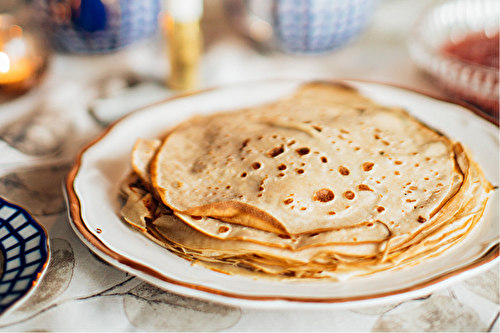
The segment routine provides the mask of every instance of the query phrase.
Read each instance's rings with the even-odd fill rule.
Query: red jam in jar
[[[450,54],[462,60],[476,65],[480,65],[499,69],[499,34],[498,31],[495,35],[490,37],[483,33],[477,33],[468,35],[463,39],[456,43],[450,43],[443,48],[443,52]]]

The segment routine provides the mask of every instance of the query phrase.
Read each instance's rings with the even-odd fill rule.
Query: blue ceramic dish
[[[1,264],[2,269],[0,276],[0,313],[2,313],[24,297],[32,290],[46,269],[49,257],[48,244],[48,238],[45,229],[24,209],[5,200],[0,197],[0,249],[2,257]]]
[[[320,54],[335,51],[347,45],[363,34],[369,26],[375,13],[379,0],[270,0],[266,1],[256,0],[233,0],[224,2],[228,20],[236,30],[254,42],[259,48],[271,50],[275,49],[293,54]]]
[[[324,0],[276,0],[274,7],[274,28],[281,48],[288,52],[295,53],[322,53],[332,51],[344,46],[362,34],[368,26],[374,13],[377,0],[340,0],[336,1]]]
[[[119,0],[115,1],[89,0],[73,2],[54,0],[35,0],[34,5],[49,27],[53,44],[57,51],[71,53],[84,53],[88,54],[112,52],[123,48],[133,43],[151,36],[158,30],[158,18],[161,8],[161,0]]]

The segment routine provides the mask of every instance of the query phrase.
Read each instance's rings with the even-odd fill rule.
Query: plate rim
[[[124,270],[129,269],[135,272],[139,276],[144,275],[163,282],[162,284],[174,285],[176,287],[186,288],[186,295],[207,299],[215,298],[220,301],[229,298],[245,302],[249,304],[266,301],[284,301],[288,303],[311,304],[338,304],[383,299],[420,291],[424,292],[432,287],[462,275],[479,267],[486,266],[500,257],[500,247],[498,243],[481,256],[462,267],[449,272],[444,272],[411,286],[385,292],[347,297],[313,298],[287,296],[281,295],[244,295],[225,291],[214,288],[176,280],[154,269],[115,252],[94,235],[85,223],[82,214],[82,205],[73,185],[80,169],[84,153],[103,138],[118,124],[130,115],[139,111],[178,99],[204,93],[223,88],[260,82],[281,81],[291,81],[291,79],[267,79],[261,80],[249,81],[219,86],[174,96],[140,108],[120,118],[112,123],[78,152],[75,161],[64,182],[64,189],[70,223],[75,232],[79,237],[91,250],[114,266]],[[498,127],[496,123],[484,117],[484,113],[476,111],[474,107],[464,102],[455,100],[451,98],[439,96],[394,84],[360,79],[349,79],[342,78],[338,79],[305,80],[301,79],[295,80],[304,83],[309,82],[350,83],[363,83],[381,85],[400,89],[418,94],[436,100],[459,105],[476,117],[488,124]],[[193,295],[193,291],[202,291],[202,295]]]

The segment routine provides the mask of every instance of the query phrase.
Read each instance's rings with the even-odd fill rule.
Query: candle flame
[[[9,71],[10,67],[10,60],[8,55],[4,52],[0,52],[0,73],[6,73]]]

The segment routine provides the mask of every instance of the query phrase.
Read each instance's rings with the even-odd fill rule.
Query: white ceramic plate
[[[242,84],[219,88],[163,102],[132,113],[108,128],[106,132],[82,151],[66,182],[67,197],[72,225],[76,232],[86,244],[106,261],[155,285],[179,294],[240,306],[277,307],[310,306],[336,306],[355,303],[371,303],[383,300],[414,297],[429,293],[444,283],[475,274],[491,266],[498,259],[498,193],[491,199],[487,213],[467,239],[443,255],[425,263],[398,271],[379,273],[369,277],[340,282],[276,282],[222,274],[196,266],[191,266],[189,262],[170,253],[121,221],[119,212],[120,206],[118,195],[120,182],[131,170],[129,158],[133,144],[138,137],[156,138],[168,128],[193,115],[240,108],[275,100],[292,92],[304,81],[276,80]],[[498,185],[499,140],[497,127],[477,116],[466,108],[400,88],[374,83],[345,81],[358,88],[365,95],[384,105],[402,106],[417,118],[469,147],[475,158],[483,167],[487,177],[494,185]]]

